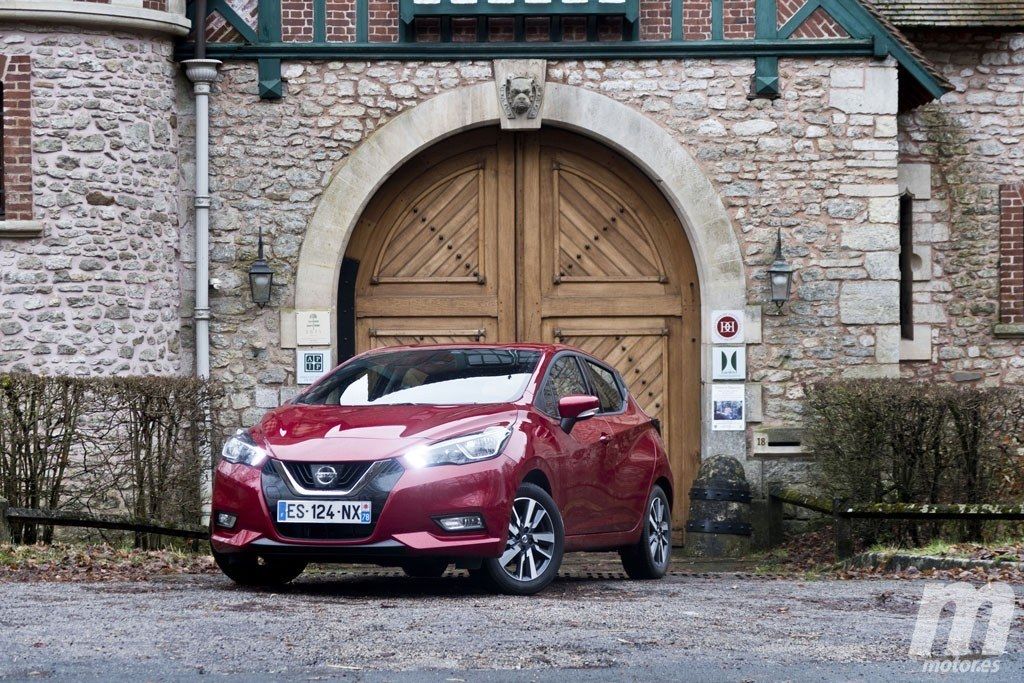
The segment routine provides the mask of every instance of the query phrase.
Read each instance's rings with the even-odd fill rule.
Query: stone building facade
[[[911,344],[903,371],[907,375],[968,381],[1024,383],[1024,359],[1021,355],[1024,290],[1021,250],[1024,236],[1020,231],[1019,188],[1024,176],[1024,153],[1019,146],[1024,132],[1024,32],[988,28],[955,31],[947,27],[927,30],[917,28],[909,35],[957,89],[936,102],[907,113],[900,121],[900,153],[908,188],[914,195],[915,236],[922,264],[914,285],[914,323],[920,326],[920,339]]]
[[[1005,26],[952,31],[909,25],[906,37],[889,20],[903,16],[884,2],[769,0],[687,2],[679,14],[672,2],[640,0],[637,41],[540,54],[545,101],[541,121],[599,139],[646,172],[679,214],[700,272],[700,404],[704,422],[694,457],[726,453],[746,461],[753,480],[802,478],[808,462],[797,453],[767,458],[754,445],[758,429],[799,426],[806,386],[831,377],[911,377],[1018,384],[1024,376],[1024,216],[1021,212],[1024,36]],[[0,226],[0,370],[84,374],[185,374],[193,372],[195,115],[191,87],[177,63],[193,54],[184,4],[43,2],[35,14],[0,0],[0,73],[4,74],[5,193],[11,200]],[[210,101],[210,375],[229,389],[219,417],[225,430],[252,423],[297,393],[295,311],[324,309],[338,318],[338,273],[350,234],[375,191],[413,155],[462,130],[500,124],[495,70],[511,68],[478,52],[445,51],[444,39],[479,35],[479,26],[418,17],[414,26],[433,47],[391,52],[378,46],[403,47],[398,2],[356,2],[283,2],[275,21],[258,18],[257,3],[231,0],[232,16],[212,15],[208,27],[211,55],[223,61]],[[746,431],[722,432],[710,429],[710,319],[717,310],[742,310],[746,320]],[[901,318],[901,195],[912,193],[912,322]],[[275,296],[265,308],[252,303],[247,276],[261,233],[275,276]],[[769,302],[768,273],[780,236],[784,258],[796,269],[791,298],[781,309]],[[30,80],[30,206],[21,205],[25,143],[15,103],[24,65]],[[541,31],[492,18],[487,29],[503,59],[521,30],[524,43],[549,35],[551,17]],[[567,16],[563,36],[613,36],[629,18],[574,28]],[[277,29],[281,40],[263,45],[260,36]],[[337,334],[332,333],[331,357],[340,360]]]
[[[188,370],[181,349],[182,264],[180,239],[187,216],[179,126],[189,126],[189,105],[173,54],[173,35],[129,30],[115,31],[87,22],[82,26],[5,22],[0,29],[1,62],[8,62],[4,77],[4,157],[6,209],[0,229],[0,368],[75,374],[176,374]],[[19,64],[27,86],[26,110],[12,109],[13,68]],[[167,17],[165,26],[184,32],[184,17]],[[28,122],[28,129],[11,129],[11,120]]]

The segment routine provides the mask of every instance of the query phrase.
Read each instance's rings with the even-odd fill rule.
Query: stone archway
[[[740,246],[728,214],[716,190],[689,152],[658,124],[632,108],[603,95],[582,88],[549,82],[545,87],[544,122],[569,129],[606,144],[637,165],[657,184],[680,219],[694,254],[700,281],[702,320],[710,320],[712,310],[745,308],[746,286]],[[334,317],[340,265],[358,218],[381,185],[412,156],[439,141],[470,128],[498,124],[501,114],[493,83],[486,82],[445,93],[409,109],[384,125],[354,151],[329,184],[310,223],[301,249],[295,287],[295,309],[324,310],[328,301]],[[702,432],[702,455],[725,454],[743,458],[747,447],[744,432],[712,432],[706,420]],[[702,376],[706,383],[702,404],[706,415],[710,402],[710,353],[703,353]],[[703,344],[709,345],[709,334],[703,330]]]

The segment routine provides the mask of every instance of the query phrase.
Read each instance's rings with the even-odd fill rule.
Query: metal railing
[[[0,544],[11,543],[11,523],[34,524],[45,526],[58,526],[130,531],[139,534],[152,534],[191,539],[209,539],[209,530],[201,525],[175,524],[162,521],[136,517],[115,515],[106,515],[56,510],[10,507],[5,499],[0,499]]]

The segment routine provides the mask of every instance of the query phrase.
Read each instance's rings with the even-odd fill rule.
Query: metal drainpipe
[[[220,60],[205,59],[206,0],[196,0],[195,7],[196,36],[195,41],[195,58],[183,61],[187,76],[193,84],[195,100],[196,123],[195,138],[195,297],[194,315],[196,336],[196,350],[195,373],[199,378],[208,379],[210,375],[209,321],[210,317],[209,302],[209,111],[208,102],[212,84],[217,79]]]
[[[193,84],[196,117],[195,136],[195,241],[195,294],[194,315],[196,340],[195,375],[201,379],[210,379],[209,310],[209,117],[209,96],[212,85],[217,79],[220,61],[205,58],[206,0],[196,0],[194,22],[196,26],[195,59],[182,61],[188,78]],[[204,447],[201,490],[203,504],[202,521],[208,524],[211,514],[212,486],[212,453]],[[206,432],[211,433],[212,421],[208,406],[206,417]]]

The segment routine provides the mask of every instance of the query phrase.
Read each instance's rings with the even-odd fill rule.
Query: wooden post
[[[9,508],[9,502],[4,498],[0,497],[0,545],[5,544],[9,544],[11,541],[11,536],[9,523],[7,517],[7,512]]]
[[[750,517],[752,529],[751,546],[753,550],[759,551],[768,550],[771,546],[770,530],[769,507],[768,499],[754,498],[750,504]]]
[[[836,555],[838,560],[844,560],[850,558],[853,554],[852,522],[850,517],[842,515],[847,506],[847,500],[837,498],[833,500],[833,516],[835,529],[836,543]]]

